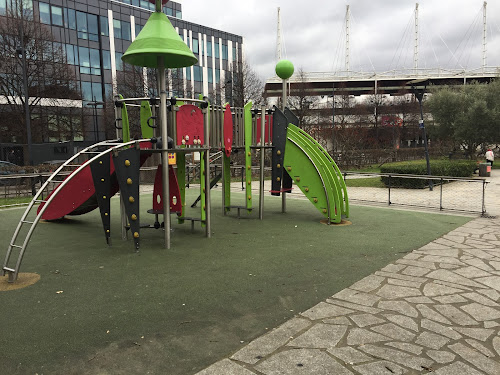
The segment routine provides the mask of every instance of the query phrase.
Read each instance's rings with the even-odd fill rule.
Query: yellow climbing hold
[[[250,194],[248,197],[248,200],[251,200],[252,198]]]
[[[132,220],[135,221],[137,220],[137,215],[136,214],[132,214],[131,217]]]
[[[277,150],[277,155],[281,155],[281,151],[279,150]]]
[[[316,198],[314,198],[314,203],[317,203],[318,201],[318,199]]]
[[[278,177],[275,179],[279,182],[281,180],[280,177]]]
[[[131,165],[131,163],[128,159],[124,161],[126,162],[125,163],[124,162],[125,166],[127,166],[127,167]]]
[[[300,177],[297,177],[296,180],[298,183],[300,181]]]
[[[132,203],[136,202],[135,201],[134,197],[130,196],[129,198],[129,202]]]
[[[127,178],[127,181],[126,181],[128,185],[131,185],[133,181],[132,180],[131,178]]]
[[[139,233],[138,232],[134,232],[134,238],[139,238]]]
[[[305,188],[305,192],[309,192],[309,188]]]
[[[287,170],[290,171],[293,169],[289,166],[288,168],[287,166]]]
[[[277,168],[281,168],[281,166],[278,162],[277,167]]]

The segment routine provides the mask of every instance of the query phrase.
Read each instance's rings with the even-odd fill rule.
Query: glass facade
[[[123,64],[121,58],[134,38],[140,33],[154,8],[154,4],[144,0],[79,0],[75,2],[55,0],[34,1],[32,6],[35,18],[47,28],[47,32],[51,32],[57,46],[63,51],[64,61],[74,72],[76,80],[74,86],[80,91],[84,109],[89,101],[110,101],[119,88],[124,74],[128,74],[130,67]],[[167,88],[170,95],[191,97],[197,93],[220,99],[221,95],[214,92],[230,69],[229,62],[241,61],[242,49],[242,37],[183,20],[181,4],[170,0],[163,9],[182,38],[200,61],[192,67],[170,71],[171,82]],[[73,138],[93,140],[104,136],[96,137],[92,129],[87,129],[89,121],[85,117],[80,121],[76,121],[74,112],[70,122],[80,130],[74,131]],[[50,118],[51,133],[60,128],[65,120],[58,117]],[[0,0],[0,16],[7,15],[9,6],[9,0]],[[47,116],[40,115],[39,118],[42,122]],[[227,55],[230,47],[232,56]],[[52,56],[43,56],[44,60]]]

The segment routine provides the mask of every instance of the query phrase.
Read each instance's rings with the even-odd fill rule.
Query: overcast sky
[[[350,56],[349,63],[351,71],[384,71],[413,67],[415,5],[417,1],[401,0],[318,0],[314,1],[294,0],[219,0],[215,1],[197,0],[176,0],[182,4],[183,19],[243,36],[246,59],[263,80],[274,75],[276,61],[277,7],[281,8],[282,30],[285,50],[284,56],[293,62],[297,71],[301,68],[307,72],[330,72],[345,69],[345,52],[346,40],[345,25],[346,5],[350,5]],[[419,68],[432,68],[475,69],[481,67],[482,61],[483,0],[419,0]],[[489,0],[487,7],[487,66],[500,66],[500,0]]]

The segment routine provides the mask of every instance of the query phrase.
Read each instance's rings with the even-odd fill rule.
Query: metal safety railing
[[[467,178],[459,177],[380,173],[345,171],[343,175],[348,187],[349,199],[352,202],[381,204],[389,206],[396,206],[432,209],[443,211],[456,211],[466,213],[475,213],[486,214],[486,190],[488,182],[486,178]],[[354,187],[349,184],[349,179],[368,179],[381,179],[380,187]],[[362,186],[371,184],[358,184]]]

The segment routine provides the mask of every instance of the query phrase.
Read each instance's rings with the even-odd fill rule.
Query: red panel
[[[226,156],[230,156],[232,150],[233,136],[233,120],[231,111],[230,106],[231,105],[227,104],[225,109],[224,116],[223,132],[224,134],[224,145]]]
[[[266,115],[265,118],[266,118],[265,135],[265,143],[269,143],[269,135],[270,135],[272,140],[272,129],[273,117],[269,115]],[[261,119],[259,116],[257,119],[257,144],[261,142],[260,136],[261,138]],[[270,130],[271,128],[270,133],[269,132],[269,128]]]
[[[180,214],[182,211],[182,206],[180,196],[180,191],[176,174],[172,166],[169,166],[169,182],[170,204],[170,208],[171,212],[175,212]],[[163,213],[163,192],[162,169],[162,165],[160,164],[157,169],[155,177],[153,196],[153,211],[156,213]]]
[[[83,214],[97,208],[97,205],[85,207],[85,210],[80,207],[87,202],[95,193],[95,189],[91,172],[90,165],[84,168],[65,185],[50,204],[43,214],[42,219],[47,220],[55,220],[71,214]],[[110,170],[110,178],[112,178],[111,197],[119,191],[118,184],[114,175],[115,171],[111,153],[110,154],[111,161]],[[151,149],[151,142],[144,142],[140,144],[141,149]],[[141,166],[151,154],[141,154]],[[38,207],[37,214],[41,210],[44,205],[43,203]]]
[[[204,144],[204,125],[203,114],[200,108],[193,105],[182,105],[176,113],[177,119],[177,139],[176,141],[177,145],[190,145],[199,146]]]

